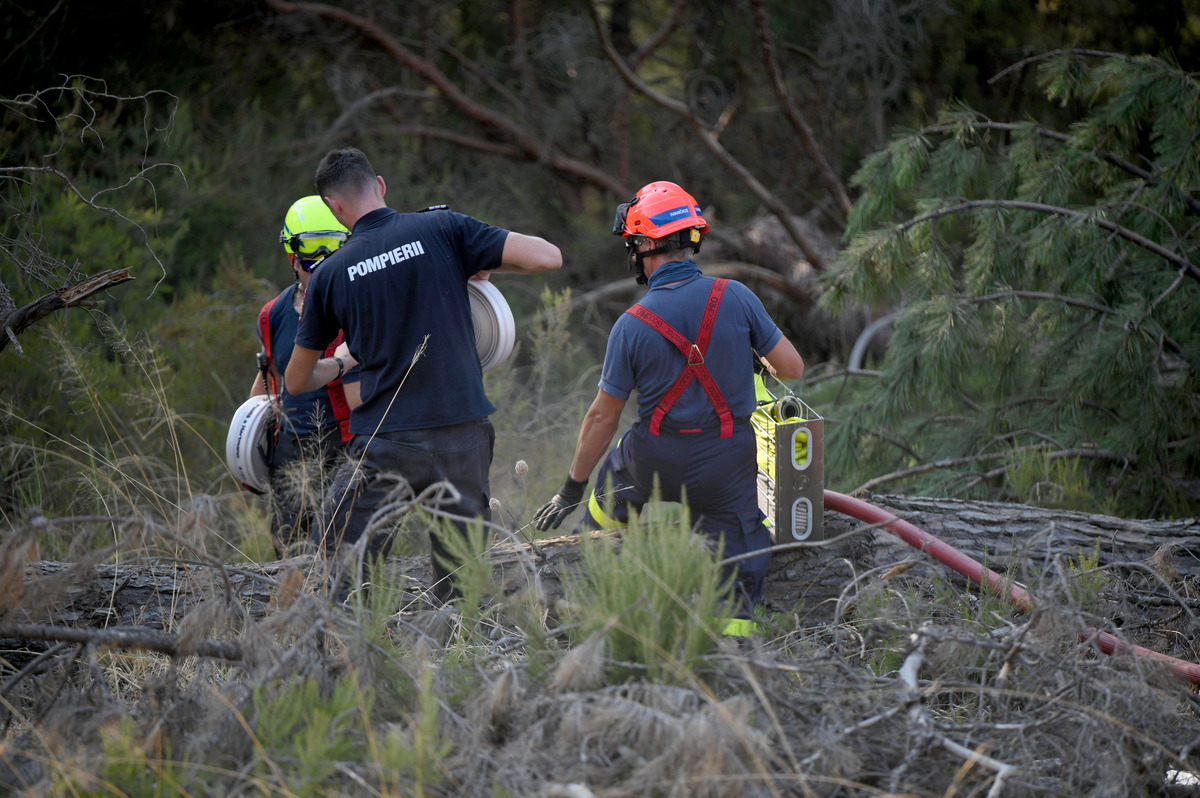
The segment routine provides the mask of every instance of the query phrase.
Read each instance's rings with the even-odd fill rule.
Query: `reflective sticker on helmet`
[[[691,216],[693,212],[690,206],[684,205],[655,215],[650,218],[651,223],[658,227],[681,218],[687,218]]]

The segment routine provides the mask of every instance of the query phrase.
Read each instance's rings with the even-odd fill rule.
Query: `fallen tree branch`
[[[13,624],[0,624],[0,637],[91,645],[101,648],[156,651],[173,656],[196,656],[235,661],[242,660],[242,648],[240,644],[225,641],[201,640],[191,643],[181,643],[179,637],[141,627],[80,628],[38,624],[17,623]]]
[[[811,287],[803,283],[789,279],[776,271],[752,264],[739,261],[716,261],[704,263],[702,267],[706,276],[731,278],[741,282],[762,284],[781,293],[802,309],[810,308],[815,302]],[[567,310],[571,315],[602,302],[644,290],[632,280],[623,280],[604,284],[595,289],[572,297]],[[540,321],[545,312],[523,316],[518,323],[522,327]]]
[[[688,123],[698,138],[719,162],[737,177],[778,219],[790,238],[800,248],[815,271],[826,271],[826,261],[793,221],[791,211],[737,159],[720,143],[717,137],[697,119],[685,103],[661,93],[636,74],[616,50],[605,27],[601,12],[595,0],[589,0],[588,5],[594,27],[606,56],[629,87],[661,107],[679,116]]]
[[[815,133],[791,100],[774,52],[762,0],[751,0],[755,28],[768,75],[784,115],[799,136],[806,152],[817,168],[818,173],[842,215],[842,221],[851,214],[853,204],[833,169],[817,144]]]
[[[134,279],[129,269],[105,271],[55,291],[12,311],[6,316],[0,319],[0,330],[5,334],[0,337],[0,352],[12,341],[18,352],[22,352],[16,337],[29,327],[49,315],[59,310],[77,306],[100,292]]]
[[[1181,581],[1200,578],[1200,519],[1136,520],[1020,504],[891,496],[869,496],[869,502],[934,534],[960,551],[1003,572],[1050,560],[1055,552],[1072,557],[1096,551],[1100,568],[1115,566],[1125,573],[1138,562],[1157,563],[1168,543],[1178,552],[1168,581],[1138,587],[1134,599],[1145,611],[1178,609],[1192,595]],[[231,589],[234,603],[252,620],[270,616],[285,576],[297,570],[310,590],[326,583],[326,561],[306,556],[275,562],[229,565],[218,575],[213,564],[142,560],[135,563],[92,565],[34,562],[25,567],[22,623],[81,628],[138,627],[163,632],[175,629],[201,603],[215,600],[225,606],[226,589]],[[767,574],[765,604],[773,611],[799,614],[806,623],[828,622],[846,584],[872,568],[884,573],[912,555],[909,548],[893,535],[825,508],[825,540],[775,547]],[[563,576],[582,568],[579,535],[538,539],[535,545],[508,533],[497,538],[489,553],[495,587],[506,595],[530,590],[544,596],[548,607],[564,596]],[[392,555],[387,563],[404,581],[403,589],[416,601],[432,580],[428,554]],[[1163,598],[1152,607],[1145,604],[1149,597]],[[1180,656],[1195,656],[1190,651],[1176,650]],[[1190,635],[1196,627],[1189,622],[1185,631]]]
[[[373,41],[400,66],[412,71],[428,83],[440,96],[466,116],[486,128],[501,134],[514,143],[525,160],[545,164],[554,170],[583,180],[617,196],[628,196],[630,190],[603,170],[578,159],[559,154],[512,118],[496,112],[472,98],[430,60],[420,57],[402,44],[400,40],[382,29],[373,19],[323,3],[268,0],[268,7],[281,14],[308,13],[325,20],[334,20],[349,26]]]

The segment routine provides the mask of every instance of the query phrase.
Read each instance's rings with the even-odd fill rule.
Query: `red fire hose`
[[[1021,586],[1006,581],[1004,577],[930,534],[891,513],[867,503],[836,492],[824,490],[824,506],[867,523],[880,525],[917,549],[927,552],[946,565],[980,585],[1001,596],[1005,596],[1020,609],[1028,611],[1033,608],[1033,597]],[[1200,665],[1175,658],[1140,646],[1129,644],[1110,634],[1089,627],[1078,635],[1081,641],[1095,643],[1105,654],[1126,653],[1153,659],[1166,665],[1177,675],[1193,684],[1200,685]]]

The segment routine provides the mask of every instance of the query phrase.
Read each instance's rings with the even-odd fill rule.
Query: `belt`
[[[712,423],[704,427],[689,426],[685,425],[677,426],[665,420],[661,423],[659,432],[661,436],[673,438],[703,438],[720,435],[721,429],[719,420],[714,419]],[[734,433],[750,427],[750,416],[735,418],[733,422]],[[648,425],[642,424],[643,428],[648,432]]]

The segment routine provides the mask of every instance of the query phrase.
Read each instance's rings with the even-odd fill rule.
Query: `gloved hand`
[[[562,521],[582,500],[588,480],[579,481],[573,480],[569,474],[560,489],[551,500],[544,504],[535,514],[533,524],[540,532],[559,527]]]

